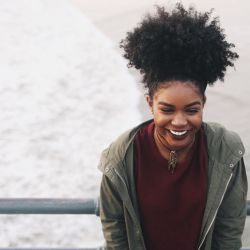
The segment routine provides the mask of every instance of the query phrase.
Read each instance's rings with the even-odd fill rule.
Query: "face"
[[[172,82],[164,82],[154,93],[152,98],[148,97],[147,98],[148,103],[153,114],[153,118],[155,123],[155,134],[160,143],[169,150],[179,150],[187,148],[194,142],[196,132],[200,129],[202,122],[204,99],[196,86],[190,82],[170,81]]]

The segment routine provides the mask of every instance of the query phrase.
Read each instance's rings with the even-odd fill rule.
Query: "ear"
[[[207,99],[205,94],[204,93],[203,102],[203,107],[204,107]]]
[[[149,106],[151,113],[153,113],[153,102],[152,98],[148,95],[146,96],[146,100]]]

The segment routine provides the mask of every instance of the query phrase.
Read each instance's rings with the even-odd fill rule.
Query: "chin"
[[[184,142],[179,141],[179,143],[175,141],[178,141],[176,140],[173,141],[172,139],[168,141],[168,140],[166,141],[168,146],[170,150],[179,150],[184,149],[188,147],[193,143],[194,139],[194,137],[191,138],[187,139],[189,140],[182,141]]]

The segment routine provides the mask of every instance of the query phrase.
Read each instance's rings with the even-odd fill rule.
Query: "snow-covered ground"
[[[134,80],[127,70],[125,61],[114,51],[112,43],[92,25],[90,21],[85,18],[79,10],[66,0],[0,0],[0,7],[0,168],[0,197],[77,198],[97,197],[99,189],[100,174],[96,168],[101,151],[118,135],[126,129],[138,123],[141,118],[137,108],[137,102],[139,94]],[[0,215],[0,247],[70,247],[97,246],[102,244],[102,236],[100,222],[95,216],[73,215],[40,215],[10,216]]]

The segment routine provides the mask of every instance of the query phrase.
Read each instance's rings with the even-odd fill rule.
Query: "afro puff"
[[[212,12],[199,13],[192,6],[186,10],[179,2],[171,12],[167,12],[164,7],[156,6],[157,10],[156,15],[147,15],[143,21],[131,32],[128,32],[126,38],[121,41],[120,46],[125,51],[124,57],[129,60],[128,67],[134,67],[139,70],[143,77],[144,86],[149,90],[149,95],[162,81],[173,80],[190,80],[196,83],[204,95],[207,84],[212,85],[217,79],[224,80],[225,71],[227,66],[234,66],[233,61],[240,56],[231,50],[235,46],[225,40],[225,35],[219,25],[218,17],[214,18],[210,21]]]

